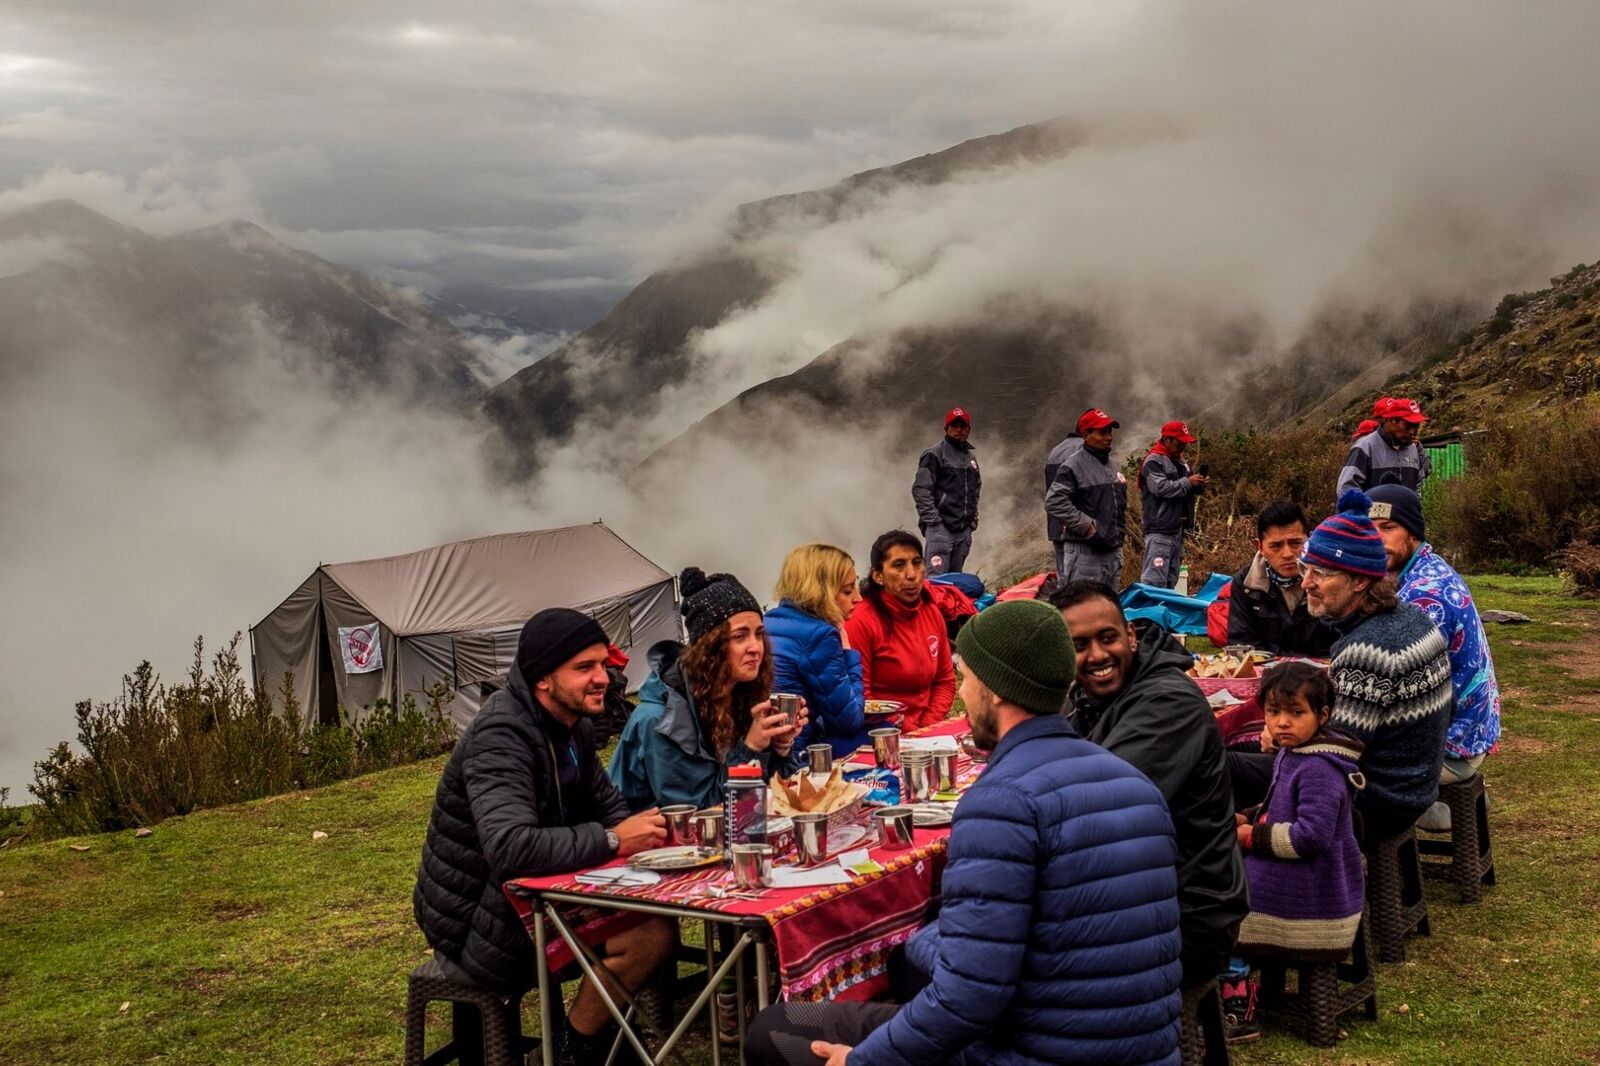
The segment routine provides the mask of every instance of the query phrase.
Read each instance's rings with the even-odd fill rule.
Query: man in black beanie
[[[415,916],[445,976],[511,997],[531,987],[537,972],[532,941],[501,890],[507,880],[583,869],[662,844],[665,837],[664,820],[654,808],[629,817],[628,807],[598,761],[591,719],[604,709],[608,636],[595,620],[579,612],[558,608],[541,611],[525,624],[506,686],[491,696],[458,741],[439,781],[413,899]],[[651,918],[605,942],[605,968],[630,990],[638,988],[673,948],[677,929],[668,919]],[[603,1061],[607,1049],[608,1012],[595,989],[585,980],[558,1040],[563,1061]]]

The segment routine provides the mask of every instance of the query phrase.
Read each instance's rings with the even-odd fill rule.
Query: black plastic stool
[[[521,1025],[521,995],[507,1000],[486,989],[453,981],[444,973],[436,960],[430,959],[412,971],[408,980],[404,1066],[436,1066],[457,1060],[462,1066],[523,1066],[528,1052],[540,1046],[539,1038],[523,1036]],[[450,1041],[430,1055],[424,1055],[427,1004],[436,1000],[452,1003],[452,1031]]]
[[[1482,901],[1482,886],[1496,884],[1490,837],[1485,783],[1481,773],[1475,773],[1465,781],[1440,784],[1440,799],[1450,810],[1451,824],[1448,842],[1438,838],[1418,837],[1418,847],[1423,859],[1422,872],[1425,877],[1449,881],[1457,887],[1461,902],[1474,904]],[[1446,856],[1443,862],[1429,857]]]

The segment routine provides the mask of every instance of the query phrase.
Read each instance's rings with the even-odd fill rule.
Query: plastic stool
[[[1182,1003],[1180,1046],[1182,1066],[1231,1066],[1231,1055],[1225,1035],[1222,1004],[1217,982],[1211,981],[1183,992]]]
[[[1377,840],[1368,851],[1367,903],[1378,948],[1378,959],[1384,963],[1405,962],[1405,937],[1414,933],[1425,937],[1431,933],[1421,881],[1421,867],[1415,834],[1410,828],[1402,833]]]
[[[1338,1019],[1344,1014],[1362,1007],[1368,1020],[1377,1020],[1378,1014],[1375,980],[1370,958],[1368,915],[1364,912],[1348,957],[1343,963],[1324,960],[1299,960],[1274,956],[1260,956],[1261,980],[1259,1005],[1263,1009],[1294,1014],[1304,1024],[1306,1042],[1319,1047],[1333,1046],[1337,1041]],[[1297,971],[1297,991],[1291,994],[1286,991],[1286,974],[1289,969]],[[1347,987],[1340,989],[1340,981],[1347,982]]]
[[[540,1046],[539,1037],[524,1037],[521,1028],[521,995],[507,1000],[484,988],[461,984],[448,978],[433,958],[413,969],[408,980],[404,1066],[434,1066],[458,1060],[462,1066],[523,1066],[528,1052]],[[452,1004],[452,1039],[430,1055],[424,1055],[427,1004],[434,1001],[446,1001]]]
[[[1440,784],[1440,798],[1450,810],[1451,825],[1448,842],[1436,837],[1418,837],[1418,848],[1422,857],[1445,856],[1445,861],[1431,859],[1421,862],[1424,877],[1448,881],[1457,886],[1461,903],[1477,904],[1482,901],[1482,885],[1495,885],[1495,875],[1490,836],[1485,782],[1481,774],[1476,772],[1465,781]]]

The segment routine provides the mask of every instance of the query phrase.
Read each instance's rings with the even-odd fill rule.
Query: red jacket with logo
[[[941,721],[948,715],[954,699],[956,685],[946,618],[925,590],[916,609],[907,608],[886,594],[876,607],[870,600],[858,605],[844,625],[851,647],[861,654],[866,698],[899,701],[907,706],[903,728],[908,731]]]

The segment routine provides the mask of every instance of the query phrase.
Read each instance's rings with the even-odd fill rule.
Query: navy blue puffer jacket
[[[864,715],[864,682],[860,653],[843,647],[838,628],[785,600],[765,614],[765,622],[772,649],[774,668],[773,691],[802,695],[807,702],[811,724],[794,748],[801,753],[808,744],[830,743],[836,755],[845,756],[869,741]]]
[[[907,954],[932,980],[916,997],[849,1054],[851,1066],[945,1062],[1027,1064],[1178,1064],[1180,960],[1175,847],[1171,822],[1159,791],[1128,764],[1078,737],[1064,718],[1050,714],[1019,723],[1002,738],[983,774],[957,805],[939,919],[912,938]]]

